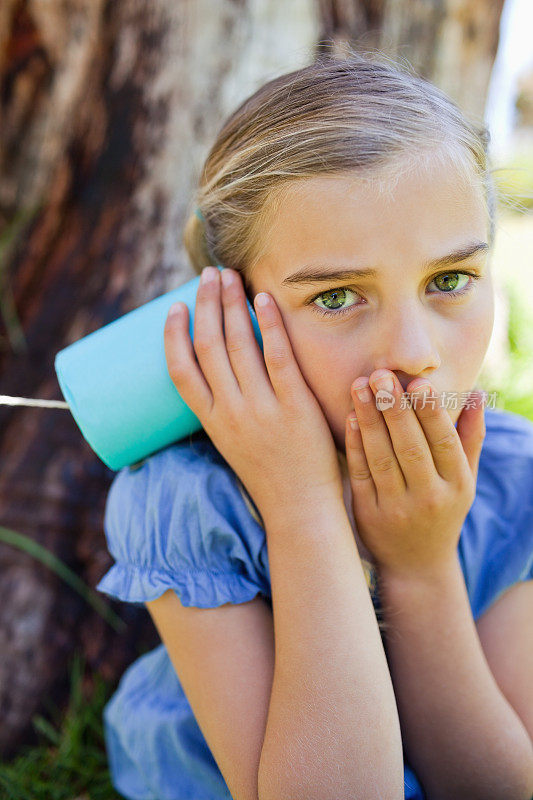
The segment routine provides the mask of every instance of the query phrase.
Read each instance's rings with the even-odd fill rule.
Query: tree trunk
[[[498,38],[498,23],[502,2],[439,2],[312,0],[246,2],[242,0],[114,0],[4,0],[0,8],[0,56],[2,127],[0,150],[0,369],[2,394],[62,399],[53,368],[55,354],[63,347],[195,276],[187,261],[180,234],[203,159],[225,117],[264,81],[304,65],[324,49],[341,52],[346,43],[361,49],[377,47],[410,60],[414,67],[448,91],[470,114],[481,114]],[[120,635],[53,571],[11,544],[0,543],[0,754],[5,760],[34,739],[31,721],[48,695],[62,702],[67,688],[67,660],[75,650],[84,654],[88,668],[115,682],[133,658],[160,642],[146,609],[119,603],[112,605],[128,626]],[[114,475],[89,448],[67,410],[0,408],[0,526],[24,534],[53,552],[92,588],[112,563],[105,546],[103,520],[106,492]]]
[[[355,46],[361,50],[377,48],[400,60],[406,60],[420,74],[433,82],[447,93],[474,120],[482,121],[489,80],[499,41],[499,24],[504,0],[395,0],[364,0],[357,2],[350,0],[320,0],[324,45],[326,50],[341,54],[349,47]]]

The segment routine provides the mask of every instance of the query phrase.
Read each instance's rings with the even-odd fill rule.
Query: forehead
[[[268,234],[263,245],[263,255],[258,263],[277,283],[295,266],[320,261],[330,264],[350,262],[358,266],[405,259],[405,263],[435,258],[471,240],[476,235],[481,239],[487,235],[488,220],[480,178],[475,173],[441,161],[426,162],[403,171],[375,173],[365,177],[356,172],[306,178],[286,183],[274,198]]]
[[[433,210],[461,206],[465,211],[483,204],[483,193],[480,178],[472,170],[447,161],[422,159],[418,163],[414,160],[378,171],[363,173],[357,171],[335,174],[328,174],[285,182],[278,191],[275,203],[277,220],[282,221],[281,214],[303,210],[308,214],[316,214],[307,226],[325,219],[330,225],[335,214],[345,217],[363,215],[366,207],[398,213],[408,204],[408,210],[419,211],[423,206]],[[292,221],[305,224],[307,215],[295,213]]]

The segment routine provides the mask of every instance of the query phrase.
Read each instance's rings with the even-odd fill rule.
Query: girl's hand
[[[370,402],[361,402],[352,384],[351,391],[359,427],[354,431],[346,422],[346,457],[353,497],[353,513],[362,541],[375,558],[378,571],[409,577],[426,575],[454,557],[464,520],[475,498],[478,465],[485,433],[482,392],[471,393],[472,408],[464,407],[459,417],[456,430],[448,413],[428,382],[420,380],[408,386],[412,405],[400,402],[404,390],[393,372],[379,369],[370,375]],[[376,380],[385,376],[392,378],[394,404],[376,407]],[[359,386],[367,381],[359,378],[353,383]],[[426,383],[430,391],[423,391]]]
[[[189,316],[187,306],[179,302],[180,314],[167,316],[164,332],[165,352],[169,374],[182,399],[199,419],[212,442],[244,484],[262,515],[284,503],[304,505],[330,499],[333,493],[342,503],[342,479],[339,461],[332,434],[319,403],[305,381],[297,363],[277,305],[271,295],[266,307],[259,307],[255,297],[254,304],[263,340],[264,356],[255,338],[240,275],[233,269],[204,268],[196,299],[193,344],[189,335]],[[221,278],[230,280],[230,285],[221,287]]]

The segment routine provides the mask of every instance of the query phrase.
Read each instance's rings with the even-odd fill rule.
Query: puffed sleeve
[[[475,621],[514,583],[533,579],[533,423],[520,415],[501,410],[487,408],[485,412],[486,433],[479,464],[476,498],[466,520],[459,548],[474,617]]]
[[[183,605],[209,609],[228,602],[239,603],[249,601],[260,592],[270,599],[270,584],[265,532],[261,520],[238,478],[207,437],[174,444],[144,460],[140,466],[122,468],[115,476],[109,490],[105,507],[104,528],[107,544],[115,563],[97,584],[96,589],[115,598],[140,605],[158,597],[170,588],[174,589]]]

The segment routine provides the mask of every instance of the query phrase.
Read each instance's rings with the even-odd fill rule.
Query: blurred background
[[[311,62],[318,54],[381,50],[409,64],[448,93],[472,120],[489,124],[494,175],[499,193],[498,223],[493,262],[496,296],[496,323],[480,381],[498,406],[533,420],[533,44],[533,5],[530,0],[291,0],[1,0],[0,15],[0,394],[63,400],[52,365],[57,351],[153,298],[195,277],[180,240],[183,224],[193,209],[190,198],[214,135],[228,114],[265,81]],[[67,410],[0,407],[0,800],[78,800],[118,798],[110,783],[102,731],[102,708],[129,664],[161,641],[145,608],[108,601],[92,589],[111,564],[103,533],[105,498],[114,473],[93,454]]]
[[[495,178],[501,193],[500,217],[493,261],[493,268],[498,290],[498,315],[483,374],[484,383],[498,392],[498,405],[533,419],[533,288],[531,281],[533,269],[533,45],[529,33],[533,28],[533,4],[527,0],[507,0],[503,7],[500,25],[500,39],[486,100],[485,119],[491,134],[491,146]]]

